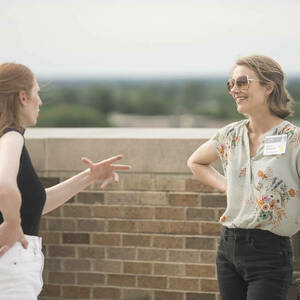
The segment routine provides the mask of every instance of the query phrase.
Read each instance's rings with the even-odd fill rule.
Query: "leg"
[[[224,257],[223,252],[219,250],[217,256],[217,274],[220,292],[222,300],[246,300],[247,294],[247,283],[245,282],[237,271],[234,265]]]

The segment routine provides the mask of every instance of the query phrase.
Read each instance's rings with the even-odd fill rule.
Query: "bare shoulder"
[[[23,135],[16,131],[9,131],[1,136],[0,139],[0,156],[4,155],[8,155],[11,157],[13,157],[15,153],[15,155],[20,156],[21,151],[24,144],[24,140]]]

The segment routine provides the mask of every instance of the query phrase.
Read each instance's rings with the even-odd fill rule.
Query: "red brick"
[[[136,276],[130,275],[124,275],[108,274],[107,277],[107,283],[108,285],[117,286],[132,287],[136,286]]]
[[[109,245],[114,246],[112,245],[119,246],[121,242],[121,236],[118,234],[93,234],[93,236],[92,243],[96,245]]]
[[[199,208],[201,209],[195,208],[188,208],[187,211],[187,219],[190,220],[199,220],[212,221],[216,221],[215,210],[213,209],[209,209]]]
[[[135,274],[151,274],[152,272],[152,264],[150,263],[131,262],[124,262],[123,266],[124,272],[124,273]]]
[[[206,195],[201,195],[201,206],[203,207],[207,207],[224,208],[228,205],[227,204],[226,196],[222,194],[210,194]]]
[[[169,253],[169,261],[175,262],[179,262],[198,263],[199,261],[199,251],[194,251],[186,250],[188,251],[182,250],[170,250]]]
[[[99,259],[104,258],[104,248],[100,247],[94,247],[90,246],[90,247],[79,246],[78,249],[78,257],[83,258],[95,258]]]
[[[94,273],[81,273],[81,272],[77,274],[77,283],[80,285],[87,285],[92,286],[102,284],[104,284],[105,278],[104,274]]]
[[[197,264],[193,265],[186,265],[186,276],[195,277],[215,277],[216,275],[215,265],[206,265],[200,264],[202,265]]]
[[[153,247],[160,248],[183,248],[184,238],[182,237],[163,236],[154,236],[153,239]]]
[[[75,257],[75,248],[71,246],[57,246],[52,245],[48,246],[49,253],[49,257]]]
[[[91,288],[90,287],[86,287],[68,286],[64,286],[62,287],[63,291],[63,297],[66,298],[78,299],[83,298],[90,298],[91,290]]]
[[[106,259],[104,260],[97,260],[93,262],[93,270],[96,271],[104,273],[121,273],[122,267],[122,262],[120,261],[110,261]]]
[[[64,270],[71,271],[87,271],[91,270],[91,264],[89,260],[77,259],[68,259],[63,261]]]
[[[215,294],[201,293],[187,293],[186,296],[186,300],[215,300]]]
[[[152,299],[152,297],[153,291],[149,290],[141,289],[129,289],[127,288],[123,290],[123,299],[126,300],[148,300]]]
[[[216,263],[216,251],[201,251],[200,254],[200,262],[205,264]]]
[[[113,232],[137,232],[137,227],[136,222],[132,221],[108,221],[108,231]]]
[[[152,219],[153,215],[153,208],[149,207],[125,207],[124,210],[124,218],[135,219]]]
[[[195,192],[197,191],[207,193],[215,192],[216,190],[209,186],[204,184],[199,181],[195,179],[187,179],[185,183],[185,189],[186,191]]]
[[[76,198],[76,202],[86,204],[103,204],[104,202],[104,193],[102,192],[89,192],[85,191],[78,194]]]
[[[221,225],[218,223],[201,223],[201,231],[202,235],[219,236],[220,236],[221,230]]]
[[[112,299],[117,300],[121,299],[121,290],[117,288],[103,287],[98,287],[93,289],[93,299],[97,298],[98,299]]]
[[[44,187],[47,188],[57,184],[60,182],[59,178],[55,177],[39,177],[39,178],[41,181]]]
[[[138,287],[148,288],[161,289],[166,289],[167,287],[167,278],[165,277],[144,276],[143,276],[138,276]]]
[[[161,208],[155,208],[155,218],[158,219],[171,219],[180,220],[184,219],[184,213],[185,213],[183,208],[174,208],[168,207],[164,208],[160,207]]]
[[[48,282],[50,283],[59,284],[75,284],[75,273],[67,272],[49,272]]]
[[[60,236],[61,234],[57,232],[40,232],[40,237],[41,235],[42,239],[44,245],[53,244],[59,244],[60,240]]]
[[[169,199],[170,205],[175,206],[182,206],[195,207],[199,206],[199,194],[197,193],[170,193],[169,195]]]
[[[186,249],[197,249],[210,250],[214,250],[216,247],[214,238],[208,238],[188,237],[190,238],[186,238]]]
[[[154,298],[154,300],[184,300],[184,293],[175,292],[159,291],[155,291]]]
[[[47,217],[62,217],[62,207],[59,207],[51,211],[46,214]]]
[[[75,220],[71,219],[65,219],[53,218],[49,218],[47,219],[48,225],[48,229],[52,231],[75,231],[76,229],[75,224]]]
[[[107,248],[107,258],[112,259],[130,260],[134,260],[135,258],[135,253],[137,251],[133,248],[119,248],[115,247],[113,248]]]
[[[44,270],[49,271],[61,271],[62,269],[62,261],[60,259],[54,258],[46,258],[45,256],[45,263]]]
[[[90,242],[90,236],[89,234],[71,233],[63,233],[63,244],[89,244]]]
[[[109,218],[121,218],[122,216],[122,212],[120,207],[114,206],[97,206],[93,207],[93,215],[94,217]]]
[[[190,291],[194,291],[199,290],[199,279],[195,279],[179,278],[169,278],[169,288],[172,289]]]
[[[195,234],[199,234],[199,223],[193,222],[174,222],[170,223],[170,233],[181,234],[189,234],[193,235]]]
[[[168,223],[164,222],[154,221],[140,221],[139,223],[138,221],[138,226],[139,232],[146,233],[168,233]]]
[[[77,220],[77,231],[82,232],[89,232],[87,233],[94,232],[103,232],[105,227],[105,222],[102,220],[95,220],[83,219],[81,220]]]
[[[40,295],[41,296],[56,297],[61,297],[62,287],[58,285],[53,285],[46,283],[48,284],[44,284],[42,291]]]
[[[180,275],[184,276],[185,274],[185,268],[184,264],[171,264],[155,263],[154,266],[154,274],[157,275],[167,275],[180,276]]]
[[[141,235],[137,234],[139,235],[123,235],[123,245],[126,246],[147,247],[150,247],[151,243],[151,236],[147,235]]]
[[[167,257],[167,251],[165,250],[147,249],[138,249],[138,260],[153,261],[166,261]]]
[[[64,217],[75,217],[86,218],[91,217],[91,209],[89,206],[79,205],[75,205],[71,204],[73,205],[67,205],[63,206],[63,213]]]
[[[218,284],[217,280],[215,279],[200,279],[201,281],[201,290],[207,292],[217,292],[219,291]]]
[[[40,231],[48,230],[48,218],[46,216],[42,216],[41,218],[40,225],[39,227]]]

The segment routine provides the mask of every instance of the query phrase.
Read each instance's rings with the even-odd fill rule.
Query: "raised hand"
[[[95,181],[103,181],[101,188],[103,188],[111,181],[118,182],[119,180],[119,175],[115,172],[118,170],[126,170],[131,168],[132,167],[128,165],[114,164],[113,163],[119,160],[124,156],[121,155],[117,155],[99,162],[95,163],[92,162],[92,161],[85,157],[81,158],[82,161],[88,166],[90,170],[90,174],[91,178]]]

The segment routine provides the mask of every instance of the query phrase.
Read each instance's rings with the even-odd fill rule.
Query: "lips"
[[[249,98],[245,97],[236,97],[235,100],[238,104],[244,102]]]

